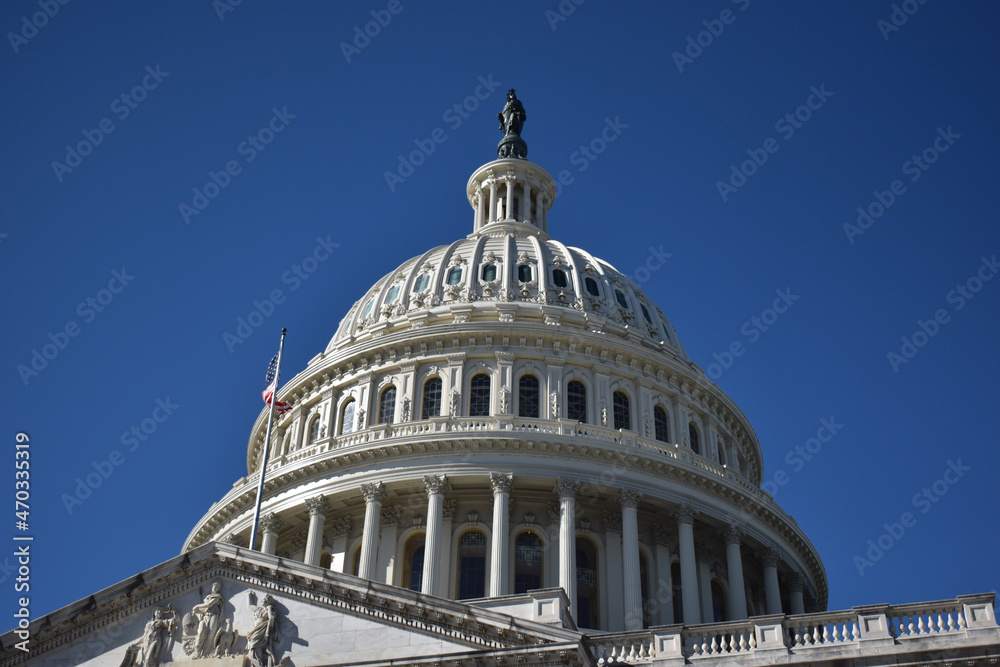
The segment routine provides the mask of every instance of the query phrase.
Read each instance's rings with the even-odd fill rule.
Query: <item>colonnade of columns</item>
[[[518,218],[544,229],[547,221],[547,213],[546,206],[548,199],[540,185],[533,192],[531,181],[519,174],[509,173],[504,176],[492,176],[475,189],[476,201],[474,205],[475,213],[475,229],[489,222],[514,219],[514,200],[518,187],[521,191],[520,208]],[[505,189],[505,197],[500,200],[499,189],[502,184]],[[532,197],[534,193],[534,217],[532,213]]]
[[[606,555],[609,598],[615,600],[611,614],[617,625],[618,614],[623,615],[625,631],[643,628],[643,603],[637,509],[644,495],[632,488],[621,488],[617,497],[621,513],[605,512],[605,523],[609,536]],[[674,511],[679,561],[683,622],[688,625],[712,621],[711,564],[708,560],[706,547],[697,548],[693,532],[697,511],[689,505],[679,505]],[[392,576],[401,507],[381,508],[389,492],[381,482],[361,485],[365,511],[357,573],[361,578],[374,579],[385,572]],[[445,517],[445,495],[452,489],[446,475],[428,475],[423,478],[427,499],[427,508],[421,593],[444,595],[441,579],[446,576],[447,548],[445,533],[449,533],[455,501],[447,501],[451,508]],[[492,533],[489,555],[489,577],[486,590],[490,598],[513,593],[509,575],[510,541],[510,496],[514,474],[493,472],[489,477],[493,498]],[[558,478],[553,490],[558,497],[558,585],[566,592],[574,618],[577,612],[576,517],[576,497],[582,483],[577,479]],[[746,531],[733,522],[723,532],[726,548],[726,567],[720,573],[726,576],[728,620],[741,620],[748,616],[741,547]],[[325,521],[331,505],[323,495],[305,500],[309,513],[304,556],[305,564],[319,565],[322,551]],[[766,614],[782,614],[781,595],[777,568],[782,556],[776,549],[767,546],[759,555],[763,570]],[[656,568],[659,573],[659,591],[673,592],[669,530],[660,523],[654,531]],[[346,571],[345,555],[351,527],[349,516],[334,521],[331,569]],[[275,554],[278,533],[285,522],[272,512],[261,517],[262,552]],[[788,580],[790,613],[804,614],[804,578],[796,572]],[[660,594],[660,624],[674,623],[673,605]]]

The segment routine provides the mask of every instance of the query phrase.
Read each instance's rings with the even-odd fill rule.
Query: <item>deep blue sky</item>
[[[31,435],[32,613],[46,613],[176,555],[193,524],[244,474],[248,431],[260,411],[263,374],[283,326],[288,328],[284,374],[288,379],[324,348],[341,318],[374,281],[407,259],[472,231],[464,184],[474,169],[495,157],[496,121],[507,88],[515,87],[526,108],[529,157],[552,173],[572,176],[550,212],[550,233],[633,274],[655,249],[672,257],[641,284],[676,327],[689,353],[743,409],[760,437],[770,489],[818,547],[830,578],[830,608],[939,599],[997,589],[998,403],[1000,287],[988,260],[1000,254],[997,208],[998,7],[995,2],[926,2],[891,33],[878,27],[894,14],[890,2],[765,3],[758,0],[689,3],[585,2],[559,22],[559,2],[409,2],[348,62],[343,47],[387,2],[243,3],[220,18],[212,3],[69,2],[35,32],[22,24],[40,5],[19,0],[0,7],[0,29],[30,36],[0,45],[3,77],[0,254],[5,336],[1,351],[4,507],[12,507],[15,433]],[[287,297],[265,324],[231,351],[222,337],[276,288]],[[123,450],[120,466],[70,514],[63,499],[114,450]],[[413,173],[390,189],[384,174],[437,130],[445,138]],[[178,208],[231,161],[236,176],[187,223]],[[912,524],[862,576],[854,560],[908,511]],[[178,408],[130,452],[120,437],[167,399]],[[911,359],[894,369],[888,357],[940,310],[942,322]],[[340,246],[300,285],[282,276],[315,250],[318,237]],[[795,457],[826,418],[843,426],[809,461]],[[860,236],[844,232],[861,205],[893,201]],[[718,184],[751,155],[765,162],[723,199]],[[771,305],[778,289],[798,298],[764,332],[753,324]],[[70,171],[55,166],[86,134],[101,142]],[[51,336],[65,345],[37,375],[21,376]],[[934,503],[913,497],[942,478],[950,462],[965,469],[937,487],[947,493]],[[448,112],[485,81],[485,101],[465,118]],[[273,121],[283,129],[262,151],[240,144]],[[10,573],[0,569],[0,612],[7,619],[15,598]],[[581,157],[610,121],[621,133],[597,155]],[[727,368],[710,366],[735,342],[744,352]],[[145,82],[140,102],[120,98]],[[1,537],[17,534],[9,511]],[[926,170],[909,161],[928,150]],[[690,48],[690,63],[673,56]]]

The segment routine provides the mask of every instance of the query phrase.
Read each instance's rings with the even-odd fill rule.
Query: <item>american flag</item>
[[[263,399],[266,405],[270,406],[275,389],[278,360],[278,354],[275,354],[268,366],[265,383],[266,387],[262,394]],[[278,414],[283,414],[291,410],[291,407],[286,403],[275,400],[274,407]]]

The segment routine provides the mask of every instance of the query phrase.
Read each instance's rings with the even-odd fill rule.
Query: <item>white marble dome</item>
[[[293,409],[275,420],[264,489],[261,550],[357,576],[452,599],[502,598],[539,588],[562,587],[579,626],[599,631],[633,630],[647,625],[734,620],[757,614],[826,609],[827,579],[819,554],[799,527],[761,487],[762,455],[755,433],[743,413],[688,357],[673,326],[635,282],[603,260],[549,238],[548,218],[557,190],[547,171],[523,158],[493,160],[474,172],[465,189],[473,214],[472,234],[449,245],[433,248],[398,266],[366,291],[345,316],[327,347],[278,391]],[[267,425],[265,410],[250,430],[246,475],[194,526],[184,549],[217,540],[245,544],[251,530]]]

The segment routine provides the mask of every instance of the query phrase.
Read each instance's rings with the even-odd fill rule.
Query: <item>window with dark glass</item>
[[[520,594],[530,590],[542,588],[543,559],[543,546],[541,540],[537,534],[529,531],[520,534],[515,541],[515,569],[514,594]]]
[[[520,264],[517,269],[518,275],[518,280],[521,282],[530,282],[532,279],[532,269],[531,265],[527,264]]]
[[[447,284],[453,286],[460,284],[462,275],[462,268],[453,268],[448,271],[447,277]]]
[[[689,438],[692,451],[699,454],[701,453],[700,446],[699,432],[695,424],[692,421],[689,425]]]
[[[537,418],[540,416],[539,389],[539,379],[533,375],[526,374],[521,376],[519,383],[518,408],[518,416],[525,417]]]
[[[496,280],[497,270],[496,264],[491,263],[485,264],[482,268],[482,280],[485,282],[491,282]]]
[[[595,279],[588,276],[585,280],[585,286],[589,294],[596,297],[601,295],[597,283]]]
[[[355,408],[356,408],[355,402],[353,399],[346,402],[341,411],[340,430],[341,435],[351,433],[354,429]]]
[[[670,567],[671,575],[673,610],[674,623],[680,624],[685,622],[683,615],[683,607],[681,577],[679,562],[673,562]],[[701,621],[697,619],[692,619],[691,624],[695,624]]]
[[[599,629],[600,619],[600,607],[598,565],[597,550],[593,543],[585,538],[576,538],[577,591],[577,619],[579,627],[591,629]]]
[[[463,534],[460,539],[458,557],[458,600],[484,597],[485,593],[486,549],[486,537],[483,532],[476,530],[470,530]]]
[[[613,412],[614,428],[619,429],[631,429],[630,404],[628,395],[622,391],[615,391],[613,394]]]
[[[417,278],[414,289],[415,293],[420,293],[424,291],[428,288],[429,284],[430,278],[429,274],[423,274]]]
[[[714,622],[721,622],[727,620],[726,603],[726,597],[722,588],[718,581],[714,580],[711,583],[711,590]]]
[[[328,552],[322,552],[320,558],[319,566],[322,568],[329,569],[332,563],[332,555]]]
[[[421,419],[427,419],[441,415],[442,389],[442,379],[435,377],[426,380],[423,387],[423,392],[421,414]]]
[[[563,288],[567,287],[568,281],[566,272],[560,269],[553,269],[553,279],[554,285],[558,287]]]
[[[665,442],[669,442],[669,422],[666,410],[661,406],[658,405],[654,407],[654,417],[655,437],[658,441]]]
[[[649,577],[648,562],[645,553],[640,551],[639,558],[640,582],[642,606],[643,624],[644,629],[650,626],[649,585]]]
[[[418,533],[409,537],[404,545],[403,568],[401,584],[405,588],[419,592],[422,587],[422,580],[425,546],[425,533]]]
[[[586,387],[583,382],[576,380],[568,382],[567,389],[566,411],[568,419],[583,422],[587,422],[587,402]],[[554,419],[560,416],[555,414]]]
[[[396,389],[393,385],[383,391],[380,397],[378,415],[378,423],[392,423],[395,409]]]
[[[640,303],[641,310],[645,320],[650,324],[653,324],[650,314],[644,303]]]
[[[484,373],[480,373],[472,377],[470,382],[469,405],[469,415],[473,417],[488,416],[490,413],[490,377]]]
[[[619,305],[624,309],[628,309],[629,307],[627,299],[625,295],[621,290],[615,289],[615,293],[616,299]]]

